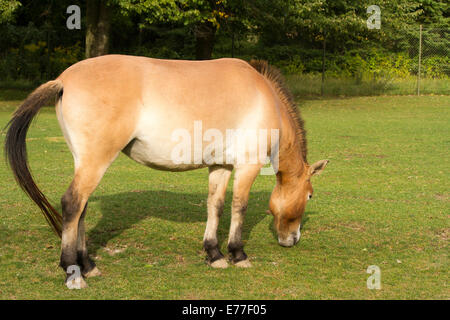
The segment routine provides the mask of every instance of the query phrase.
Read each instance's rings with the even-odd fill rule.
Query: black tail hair
[[[12,118],[7,125],[5,129],[9,127],[6,136],[5,144],[4,148],[6,157],[16,180],[19,185],[32,200],[38,205],[47,221],[59,237],[61,237],[62,229],[62,217],[52,206],[34,182],[28,163],[26,147],[26,135],[29,127],[33,119],[49,99],[56,96],[60,97],[64,88],[59,80],[54,80],[46,83],[34,90],[14,113]]]

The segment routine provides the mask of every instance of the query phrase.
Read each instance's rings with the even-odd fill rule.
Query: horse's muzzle
[[[300,239],[301,235],[300,230],[300,226],[299,229],[298,228],[297,232],[291,233],[285,238],[278,236],[278,241],[281,246],[287,247],[291,247],[295,245]]]

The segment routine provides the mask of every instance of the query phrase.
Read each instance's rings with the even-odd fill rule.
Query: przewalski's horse
[[[47,82],[35,90],[13,114],[6,137],[5,152],[17,182],[40,208],[48,222],[62,239],[60,266],[67,272],[66,285],[70,288],[86,287],[86,283],[82,278],[101,274],[89,256],[86,248],[84,220],[88,199],[109,166],[121,151],[141,164],[161,170],[180,171],[209,167],[209,191],[207,205],[208,216],[203,245],[211,267],[224,268],[229,265],[218,247],[217,230],[224,203],[227,185],[233,168],[235,172],[233,187],[232,210],[228,244],[231,260],[236,266],[245,267],[251,266],[243,249],[241,234],[251,186],[265,163],[237,163],[234,158],[227,162],[201,160],[194,163],[173,161],[172,151],[176,147],[172,132],[182,127],[192,134],[195,121],[201,121],[203,133],[210,128],[224,134],[227,129],[279,130],[279,142],[267,137],[267,156],[277,147],[279,159],[276,183],[269,204],[281,246],[293,246],[300,239],[300,224],[305,207],[313,192],[310,178],[325,168],[327,160],[318,161],[312,165],[307,164],[306,138],[303,123],[291,96],[284,84],[280,73],[263,61],[246,62],[236,59],[223,59],[208,61],[176,61],[117,55],[111,55],[84,60],[66,69],[56,80]],[[56,96],[56,114],[65,139],[74,157],[74,178],[62,199],[62,217],[50,204],[34,182],[27,163],[26,133],[33,118],[47,101]],[[79,266],[82,275],[75,278],[69,275],[75,266]],[[226,144],[221,151],[227,155],[230,145]],[[244,139],[237,139],[237,144],[245,143]]]

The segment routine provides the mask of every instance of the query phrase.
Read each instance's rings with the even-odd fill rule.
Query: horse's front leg
[[[247,208],[250,190],[253,183],[260,171],[261,167],[260,165],[248,165],[237,168],[236,169],[234,180],[233,191],[232,210],[228,244],[228,250],[231,255],[231,259],[234,264],[239,267],[252,267],[243,249],[242,234],[242,229],[245,215]]]
[[[227,168],[214,166],[209,168],[209,191],[207,204],[208,216],[207,224],[204,236],[204,248],[207,254],[208,264],[215,268],[225,268],[229,266],[223,255],[220,251],[218,246],[217,231],[220,217],[223,211],[227,186],[231,173],[231,168]]]

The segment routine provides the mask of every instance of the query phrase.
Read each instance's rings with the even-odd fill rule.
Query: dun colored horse
[[[181,171],[209,167],[209,191],[207,205],[207,223],[204,238],[204,247],[210,267],[225,268],[229,264],[218,248],[217,229],[223,209],[226,189],[232,170],[235,170],[228,248],[232,264],[241,267],[251,267],[243,248],[241,234],[251,186],[263,166],[264,162],[238,162],[235,153],[228,157],[232,149],[247,150],[238,148],[249,141],[237,138],[233,143],[221,144],[200,161],[174,161],[174,149],[179,147],[173,133],[181,128],[193,135],[196,123],[201,122],[201,133],[211,130],[224,135],[227,130],[246,129],[268,132],[275,130],[279,133],[277,141],[271,136],[258,140],[268,144],[265,156],[272,155],[276,148],[278,163],[276,174],[276,184],[271,196],[269,205],[280,246],[292,246],[299,241],[301,220],[307,202],[312,196],[311,177],[324,169],[328,161],[323,159],[311,165],[307,163],[306,138],[302,120],[279,71],[262,61],[247,62],[236,59],[223,59],[207,61],[172,61],[120,55],[109,55],[82,61],[71,66],[56,79],[39,86],[13,114],[6,137],[5,153],[18,184],[40,208],[48,222],[62,239],[60,265],[67,274],[66,285],[70,288],[81,288],[86,286],[85,278],[101,274],[89,256],[86,245],[84,220],[88,199],[107,169],[121,151],[137,162],[159,170]],[[32,119],[50,98],[56,98],[56,114],[65,139],[74,157],[74,177],[68,189],[62,197],[62,217],[52,206],[34,182],[28,166],[26,148],[26,134]],[[184,150],[191,155],[198,147],[187,143]],[[200,155],[206,154],[207,147],[200,146]],[[79,275],[71,275],[75,267],[80,269]],[[227,154],[227,162],[218,156]]]

